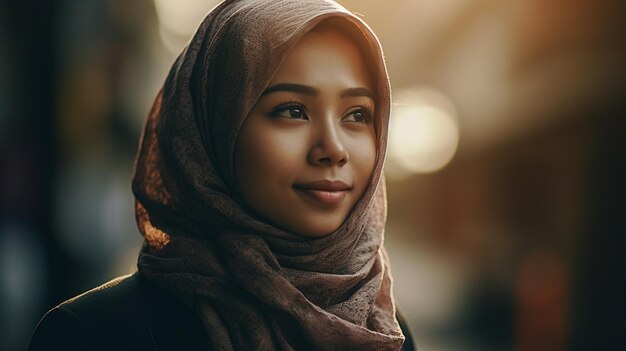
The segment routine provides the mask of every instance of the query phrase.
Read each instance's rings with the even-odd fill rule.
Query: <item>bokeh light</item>
[[[171,52],[176,53],[180,52],[205,16],[219,1],[211,0],[154,0],[157,15],[159,22],[159,33],[164,46]]]
[[[437,171],[449,163],[458,147],[460,133],[455,109],[451,101],[441,93],[431,88],[419,88],[411,90],[403,90],[395,94],[396,101],[390,122],[389,149],[389,160],[386,170],[388,175],[393,178],[401,178],[414,173],[427,173]]]

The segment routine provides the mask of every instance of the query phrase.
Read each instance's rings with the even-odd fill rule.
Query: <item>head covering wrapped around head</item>
[[[385,192],[382,176],[390,103],[390,89],[379,42],[367,25],[343,7],[330,0],[262,0],[232,1],[226,0],[207,15],[187,47],[177,59],[155,101],[144,130],[137,157],[133,182],[138,226],[146,241],[137,262],[143,276],[178,296],[195,310],[204,324],[213,348],[222,350],[277,349],[398,350],[402,344],[403,336],[396,320],[388,261],[382,243],[386,213]],[[233,168],[234,150],[238,133],[246,117],[295,43],[305,34],[323,21],[331,18],[360,34],[354,39],[371,61],[376,91],[377,160],[369,186],[344,223],[333,234],[320,238],[307,238],[272,225],[258,218],[246,208],[237,192]]]

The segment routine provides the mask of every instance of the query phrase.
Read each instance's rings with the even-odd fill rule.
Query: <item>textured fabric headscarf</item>
[[[140,273],[159,286],[176,295],[199,315],[214,350],[399,350],[404,339],[396,318],[387,255],[382,245],[386,213],[386,202],[382,168],[385,154],[390,103],[390,89],[381,49],[376,37],[364,22],[340,5],[330,0],[226,0],[208,14],[186,48],[177,59],[155,101],[145,126],[136,161],[133,183],[138,227],[146,240],[137,261]],[[320,238],[309,238],[281,229],[258,218],[245,207],[237,193],[233,164],[236,139],[243,122],[290,50],[301,37],[321,22],[330,18],[350,26],[359,36],[354,40],[368,56],[376,85],[376,111],[377,159],[369,186],[346,220],[335,232]]]

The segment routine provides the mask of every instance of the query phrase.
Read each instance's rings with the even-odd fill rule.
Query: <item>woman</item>
[[[138,259],[138,273],[117,279],[55,307],[41,321],[31,341],[30,350],[59,347],[64,349],[207,350],[400,350],[405,340],[391,292],[391,275],[382,242],[385,220],[385,194],[382,176],[390,103],[390,89],[379,43],[367,25],[343,7],[330,0],[226,1],[217,6],[203,21],[192,40],[174,64],[148,118],[137,157],[133,182],[138,225],[146,241]],[[404,349],[412,349],[411,341],[404,343]]]

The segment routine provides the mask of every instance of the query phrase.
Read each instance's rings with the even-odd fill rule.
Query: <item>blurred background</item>
[[[385,50],[394,93],[394,105],[387,167],[389,213],[386,240],[395,278],[394,288],[399,306],[408,320],[420,351],[503,350],[626,350],[626,266],[624,256],[626,241],[626,2],[618,0],[393,0],[343,0],[348,7],[361,14],[379,36]],[[203,17],[217,1],[201,0],[51,0],[35,2],[0,0],[0,350],[24,350],[36,323],[45,311],[67,298],[134,269],[141,238],[135,226],[130,183],[133,159],[142,123],[170,66]]]

